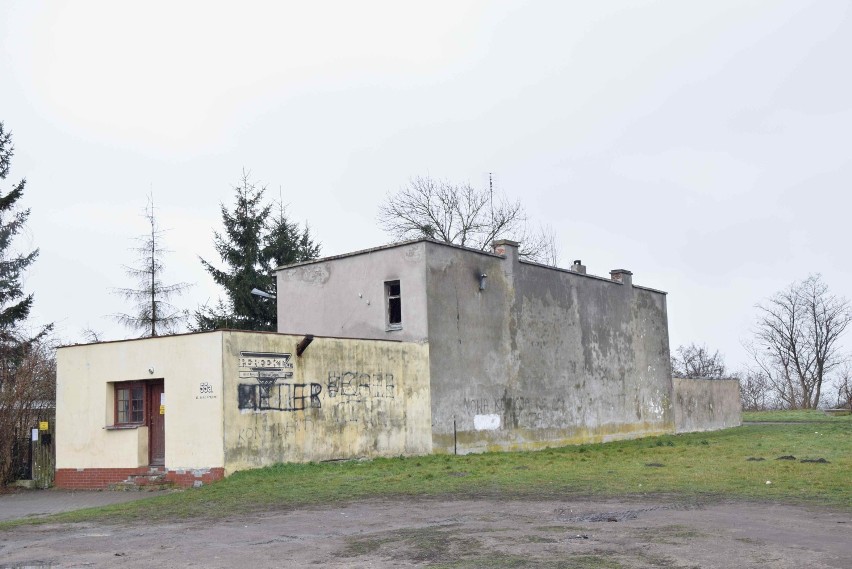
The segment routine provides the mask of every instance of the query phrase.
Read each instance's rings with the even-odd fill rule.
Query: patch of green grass
[[[669,525],[660,527],[646,528],[640,528],[634,532],[642,541],[669,544],[678,544],[688,540],[707,536],[700,532],[681,525]]]
[[[535,535],[528,535],[523,537],[519,540],[525,543],[557,543],[560,541],[557,539],[552,537]]]
[[[434,564],[427,566],[431,569],[575,569],[622,569],[622,565],[611,558],[599,555],[574,555],[563,559],[553,560],[538,559],[527,556],[510,555],[499,553],[495,553],[485,556],[459,560],[448,563]]]
[[[437,455],[409,458],[404,457],[333,463],[283,464],[234,474],[219,483],[136,502],[66,513],[44,518],[0,523],[0,528],[25,523],[49,522],[159,520],[198,518],[225,518],[257,512],[374,498],[424,497],[530,499],[571,496],[624,497],[663,493],[697,500],[708,496],[776,502],[801,503],[850,508],[852,496],[849,474],[852,469],[852,420],[820,423],[756,424],[715,432],[677,435],[550,449],[534,452],[494,453],[460,456]],[[800,459],[826,458],[828,464],[800,463]],[[794,455],[797,460],[775,460],[782,455]],[[762,461],[747,461],[749,457],[766,459]]]
[[[459,535],[447,526],[441,527],[427,527],[392,531],[363,537],[349,538],[345,547],[339,554],[344,557],[358,557],[366,555],[380,555],[386,558],[419,562],[446,562],[481,553],[480,541]]]
[[[568,533],[572,532],[575,533],[582,532],[586,531],[586,528],[582,526],[560,525],[550,525],[548,526],[538,526],[532,529],[541,532],[551,532]]]
[[[771,422],[775,421],[792,422],[841,422],[852,423],[852,414],[840,415],[831,415],[821,410],[781,410],[779,411],[743,411],[742,418],[744,422]]]
[[[346,545],[339,554],[341,557],[357,557],[375,554],[380,550],[381,546],[393,540],[389,538],[382,538],[374,537],[366,538],[351,539],[347,541]]]

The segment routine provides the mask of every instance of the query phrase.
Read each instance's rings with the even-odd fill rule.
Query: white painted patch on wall
[[[495,414],[474,415],[474,427],[476,431],[487,430],[496,430],[500,428],[501,424],[500,415]]]

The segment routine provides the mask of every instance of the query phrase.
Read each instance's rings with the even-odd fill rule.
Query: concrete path
[[[167,493],[168,491],[143,492],[139,491],[73,491],[53,489],[49,490],[24,490],[7,494],[0,494],[0,521],[4,521],[28,517],[34,517],[86,508],[133,501],[149,498]]]

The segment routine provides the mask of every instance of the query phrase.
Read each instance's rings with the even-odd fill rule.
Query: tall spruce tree
[[[163,259],[168,250],[164,246],[164,230],[160,229],[156,219],[153,197],[149,196],[148,202],[143,214],[149,230],[137,240],[137,245],[131,249],[138,256],[135,266],[123,266],[127,275],[137,282],[135,287],[117,288],[112,291],[134,304],[134,313],[121,313],[113,315],[116,320],[130,328],[141,332],[142,337],[154,336],[176,332],[187,319],[187,314],[173,306],[169,301],[190,287],[189,283],[166,284],[163,279],[165,267]]]
[[[274,270],[277,266],[318,258],[321,246],[313,241],[307,226],[303,229],[288,219],[284,206],[280,203],[275,207],[264,200],[266,188],[252,183],[244,170],[239,184],[234,187],[235,201],[232,211],[221,203],[223,232],[214,231],[214,245],[225,268],[221,269],[202,258],[200,260],[204,268],[225,291],[227,299],[220,299],[213,305],[203,305],[195,312],[193,329],[198,331],[225,328],[264,331],[276,331],[276,302],[250,294],[252,289],[257,288],[275,295],[276,289]]]
[[[33,411],[46,400],[53,398],[53,377],[48,373],[42,373],[43,368],[51,366],[53,360],[49,348],[43,341],[52,328],[49,324],[33,332],[25,327],[25,323],[33,304],[33,294],[25,294],[21,284],[22,273],[37,259],[38,249],[24,254],[16,250],[12,243],[16,235],[22,231],[29,215],[29,209],[22,209],[17,205],[23,194],[26,182],[23,178],[7,191],[0,185],[0,486],[15,477],[16,446],[29,439],[24,437],[37,413]],[[5,181],[9,173],[14,150],[11,133],[5,130],[4,124],[0,121],[0,181]]]
[[[26,179],[22,179],[7,191],[0,187],[0,387],[13,376],[16,365],[32,343],[49,332],[53,325],[49,325],[32,335],[27,334],[23,327],[32,307],[34,295],[24,293],[21,283],[22,274],[36,259],[39,253],[38,248],[26,254],[15,250],[12,245],[13,238],[23,229],[31,210],[18,208],[18,202],[22,197],[26,183]],[[9,173],[14,152],[11,132],[6,132],[4,124],[0,121],[0,181],[5,180]]]

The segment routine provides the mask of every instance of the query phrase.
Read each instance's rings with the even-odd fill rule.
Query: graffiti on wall
[[[364,428],[387,426],[389,420],[389,405],[395,398],[395,380],[393,374],[379,371],[328,371],[326,386],[327,403],[330,405],[329,418],[339,424],[359,424]]]
[[[286,363],[283,358],[277,361],[245,361],[250,365],[240,366],[241,372],[254,372],[258,375],[242,376],[252,380],[238,384],[238,404],[241,411],[254,415],[240,427],[236,439],[236,447],[279,449],[285,448],[321,426],[369,431],[376,429],[400,429],[404,426],[405,416],[402,402],[397,399],[395,375],[377,370],[363,371],[342,371],[332,370],[327,372],[321,383],[310,378],[300,379],[300,384],[293,381],[292,368],[285,368],[279,364]],[[257,380],[268,374],[275,380],[261,383]],[[280,373],[289,371],[286,381],[279,381]],[[280,416],[277,412],[296,412]]]
[[[245,411],[280,411],[291,412],[322,408],[323,385],[318,382],[296,383],[292,381],[294,365],[291,361],[292,353],[247,352],[240,352],[238,367],[240,382],[238,386],[238,409]],[[379,371],[369,373],[361,371],[328,371],[325,393],[332,407],[333,418],[342,422],[354,421],[365,414],[371,415],[377,402],[395,399],[395,383],[393,374]]]
[[[370,373],[355,371],[328,371],[327,392],[330,398],[340,397],[342,402],[360,402],[372,397],[382,399],[386,398],[393,399],[395,387],[393,374],[380,372]]]
[[[309,414],[298,414],[286,423],[269,421],[266,415],[262,421],[256,421],[251,425],[241,428],[237,434],[237,446],[251,445],[260,447],[268,445],[274,445],[278,441],[288,440],[312,429],[313,421]]]
[[[321,408],[321,402],[319,396],[323,387],[317,383],[303,384],[289,383],[273,384],[271,385],[238,384],[238,407],[242,410],[302,411],[309,408]]]
[[[238,386],[238,405],[240,410],[277,410],[288,411],[301,410],[320,403],[318,395],[322,387],[318,384],[313,384],[309,387],[304,384],[278,383],[278,381],[292,379],[294,366],[291,361],[292,353],[282,353],[241,351],[238,360],[238,372],[241,382]]]

